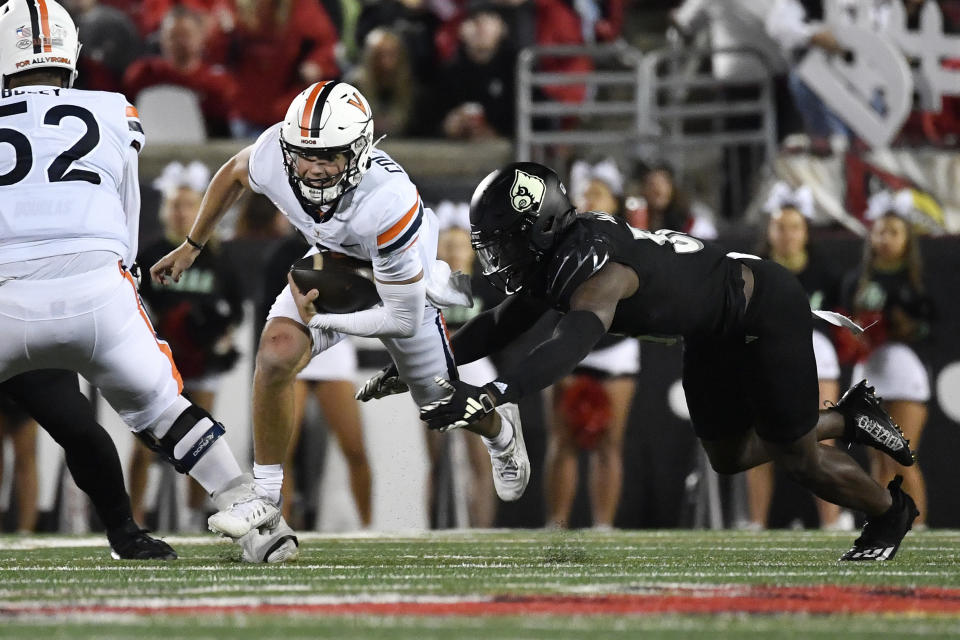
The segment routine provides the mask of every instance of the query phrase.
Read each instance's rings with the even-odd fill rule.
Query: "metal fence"
[[[716,186],[726,207],[739,213],[749,201],[751,183],[777,149],[777,132],[772,73],[721,81],[712,73],[711,62],[718,55],[748,57],[757,62],[757,69],[767,69],[761,53],[748,49],[690,49],[670,48],[644,53],[624,43],[601,46],[552,46],[527,48],[518,56],[517,129],[516,159],[558,164],[574,157],[605,155],[628,162],[668,160],[680,176],[699,166],[714,172],[721,165]],[[587,73],[559,73],[540,70],[545,59],[588,56],[596,69]],[[586,96],[582,102],[563,102],[550,98],[543,88],[561,85],[583,85]]]

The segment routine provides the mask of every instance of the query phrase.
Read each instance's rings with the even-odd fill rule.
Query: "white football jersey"
[[[0,264],[89,251],[110,251],[122,256],[128,255],[130,239],[120,192],[127,148],[143,149],[144,137],[136,109],[121,94],[40,86],[4,89],[0,98]]]
[[[341,198],[331,219],[321,224],[305,211],[296,197],[285,170],[279,139],[279,122],[265,131],[256,142],[249,159],[249,180],[252,190],[267,196],[304,236],[310,244],[372,262],[376,277],[382,281],[399,281],[414,277],[422,271],[429,280],[435,259],[439,228],[433,211],[424,208],[416,188],[404,170],[384,152],[375,149],[371,156],[371,165],[356,188],[350,191]]]

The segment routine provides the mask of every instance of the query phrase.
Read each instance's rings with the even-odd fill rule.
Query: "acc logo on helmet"
[[[511,205],[518,213],[525,213],[531,209],[538,212],[543,200],[545,189],[545,183],[540,177],[515,169],[515,177],[511,189]]]

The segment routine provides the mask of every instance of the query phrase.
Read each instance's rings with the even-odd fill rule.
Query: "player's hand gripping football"
[[[153,282],[162,285],[168,284],[168,280],[179,282],[181,275],[193,264],[200,251],[185,242],[156,262],[150,269],[150,275]]]
[[[431,430],[446,431],[478,423],[494,410],[500,399],[496,391],[491,388],[476,387],[460,380],[450,381],[440,377],[434,377],[435,382],[446,390],[450,391],[450,395],[440,400],[421,407],[420,418],[425,421]]]
[[[365,382],[363,386],[356,394],[356,399],[365,402],[408,391],[408,385],[399,378],[399,374],[395,364],[391,364],[384,368]]]
[[[304,324],[308,325],[310,321],[317,313],[316,309],[313,304],[319,295],[318,289],[312,289],[305,293],[301,292],[294,281],[292,275],[288,272],[288,282],[300,316]]]

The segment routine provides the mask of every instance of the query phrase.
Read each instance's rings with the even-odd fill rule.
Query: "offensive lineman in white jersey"
[[[139,302],[134,278],[124,265],[131,265],[136,254],[139,213],[138,155],[145,140],[136,109],[119,93],[72,90],[79,46],[76,28],[66,10],[53,0],[9,0],[0,10],[0,303],[0,381],[34,369],[54,368],[74,370],[95,384],[135,434],[184,473],[190,473],[212,496],[221,511],[210,518],[211,528],[237,539],[260,526],[281,527],[277,506],[260,494],[251,477],[242,473],[223,436],[225,427],[181,395],[182,383],[167,344],[158,340]],[[291,533],[272,559],[279,560],[296,555],[296,542]]]
[[[253,395],[255,459],[254,478],[277,501],[283,477],[282,465],[292,430],[293,379],[313,356],[342,339],[344,334],[379,337],[397,365],[400,380],[406,383],[419,407],[450,394],[435,378],[456,379],[455,366],[439,307],[471,303],[470,296],[454,287],[448,265],[436,259],[438,222],[431,209],[425,209],[408,175],[385,153],[374,148],[372,112],[365,98],[351,85],[333,80],[312,84],[293,100],[283,121],[266,130],[255,143],[239,152],[220,169],[209,187],[187,241],[151,267],[151,275],[157,282],[178,278],[190,266],[227,208],[247,189],[267,195],[312,245],[347,255],[371,262],[382,306],[347,314],[316,314],[311,304],[319,292],[299,292],[291,282],[279,295],[269,313],[258,350]],[[508,502],[520,498],[529,479],[529,466],[516,405],[508,405],[471,431],[482,435],[492,458],[495,485],[500,498]],[[387,395],[378,389],[364,389],[365,399]]]

